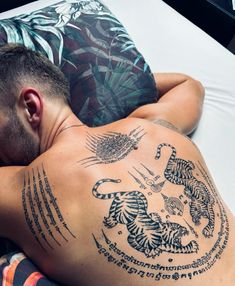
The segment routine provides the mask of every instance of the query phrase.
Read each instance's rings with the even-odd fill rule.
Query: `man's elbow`
[[[205,89],[203,85],[200,81],[193,78],[192,78],[188,79],[188,80],[193,87],[195,91],[195,92],[199,99],[203,102],[205,95]]]
[[[201,82],[197,80],[196,79],[196,84],[200,94],[203,99],[204,99],[205,95],[205,89]]]

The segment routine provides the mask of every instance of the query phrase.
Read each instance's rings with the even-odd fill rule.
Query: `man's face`
[[[36,139],[24,125],[17,115],[16,113],[10,112],[6,115],[1,112],[0,115],[0,166],[21,165],[27,165],[33,161],[39,154],[39,143]]]

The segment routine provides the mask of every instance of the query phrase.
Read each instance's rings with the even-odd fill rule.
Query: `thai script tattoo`
[[[108,210],[108,215],[104,217],[103,224],[105,228],[101,230],[101,235],[92,234],[98,252],[106,261],[114,265],[131,275],[158,281],[191,279],[210,270],[221,257],[229,242],[229,223],[225,209],[210,177],[201,162],[194,163],[188,160],[176,157],[176,148],[167,142],[157,145],[155,156],[153,160],[161,171],[159,176],[144,164],[132,168],[128,173],[137,184],[139,190],[123,190],[123,182],[118,178],[102,178],[95,183],[92,189],[92,193],[95,198],[101,200],[110,200],[110,206]],[[150,194],[148,188],[151,188],[152,184],[147,184],[147,179],[155,183],[163,177],[160,181],[164,183],[160,191],[151,193],[151,199],[156,201],[156,209],[153,209],[153,204],[148,204]],[[123,251],[117,240],[113,241],[109,238],[109,228],[113,231],[117,230],[117,237],[121,235],[125,237],[128,246]],[[167,148],[171,150],[169,158],[161,155]],[[109,191],[115,185],[116,191]],[[182,256],[187,257],[185,264]],[[162,169],[162,161],[166,162]],[[203,239],[205,244],[201,246]],[[128,248],[132,254],[128,254]],[[177,223],[173,220],[177,218]]]
[[[138,144],[141,139],[145,134],[144,129],[139,126],[128,133],[130,134],[125,134],[114,132],[108,132],[104,134],[100,135],[92,135],[88,134],[87,139],[87,149],[93,153],[94,155],[83,159],[78,162],[83,166],[88,167],[98,164],[107,164],[116,162],[124,158],[133,150],[138,149]]]
[[[22,193],[22,204],[26,223],[28,227],[34,238],[43,250],[47,251],[49,247],[52,251],[54,248],[54,244],[61,246],[62,241],[68,242],[70,237],[76,238],[68,226],[62,214],[57,202],[57,199],[54,195],[49,182],[47,175],[43,166],[41,168],[33,169],[29,172],[25,174],[24,179]]]

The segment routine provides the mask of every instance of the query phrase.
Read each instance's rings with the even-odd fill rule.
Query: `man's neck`
[[[49,106],[47,106],[44,110],[44,114],[40,130],[40,154],[44,153],[46,151],[53,146],[53,145],[60,134],[69,127],[74,126],[79,126],[84,125],[74,114],[68,106],[60,106],[52,108],[51,107],[49,111]]]

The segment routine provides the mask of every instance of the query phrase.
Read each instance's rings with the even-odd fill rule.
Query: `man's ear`
[[[20,104],[24,109],[26,118],[29,123],[34,129],[38,127],[41,121],[42,115],[43,104],[42,103],[42,98],[39,92],[33,88],[23,88],[20,94]]]

